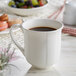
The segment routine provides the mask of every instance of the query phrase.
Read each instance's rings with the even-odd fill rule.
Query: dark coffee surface
[[[55,28],[47,27],[33,27],[35,28],[31,28],[28,30],[39,31],[52,31],[57,30]]]

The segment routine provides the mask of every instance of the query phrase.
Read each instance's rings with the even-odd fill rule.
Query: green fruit
[[[33,6],[38,5],[39,5],[38,0],[31,0],[33,5]]]
[[[15,5],[15,2],[14,1],[10,1],[8,4],[9,6],[14,5]]]
[[[25,5],[25,3],[20,3],[16,6],[21,7]]]
[[[33,7],[28,6],[28,10],[29,9]]]
[[[24,2],[28,1],[29,0],[24,0]]]

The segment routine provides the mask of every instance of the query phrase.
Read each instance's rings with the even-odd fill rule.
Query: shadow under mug
[[[15,25],[12,26],[10,30],[10,35],[13,41],[16,45],[22,52],[26,58],[29,63],[33,65],[32,66],[36,67],[37,68],[44,69],[49,68],[54,65],[56,64],[59,59],[61,48],[61,31],[63,27],[63,24],[57,21],[48,19],[31,19],[33,20],[28,20],[21,25],[20,26],[15,24]],[[16,27],[16,26],[22,29],[24,34],[24,48],[21,47],[16,41],[13,37],[12,33],[11,29],[12,31],[12,28]],[[51,27],[57,29],[53,31],[36,31],[30,30],[28,29],[33,28],[36,27]]]

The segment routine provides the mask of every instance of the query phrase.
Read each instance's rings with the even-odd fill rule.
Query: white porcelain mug
[[[48,19],[31,19],[33,20],[28,20],[25,22],[20,26],[17,27],[19,27],[23,30],[24,34],[24,48],[22,48],[13,38],[11,29],[18,25],[13,25],[10,30],[10,35],[12,39],[19,49],[22,51],[26,58],[28,62],[34,66],[34,67],[42,69],[46,68],[45,69],[50,67],[55,64],[56,64],[56,63],[58,60],[60,55],[61,47],[61,31],[63,27],[63,24],[57,21]],[[36,27],[51,27],[57,29],[53,31],[43,31],[45,32],[41,31],[36,31],[30,30],[28,29],[33,28]]]

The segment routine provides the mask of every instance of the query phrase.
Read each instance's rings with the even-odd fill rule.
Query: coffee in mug
[[[55,28],[47,27],[32,27],[34,28],[30,28],[29,30],[38,31],[45,31],[43,32],[48,31],[52,31],[57,30]]]

